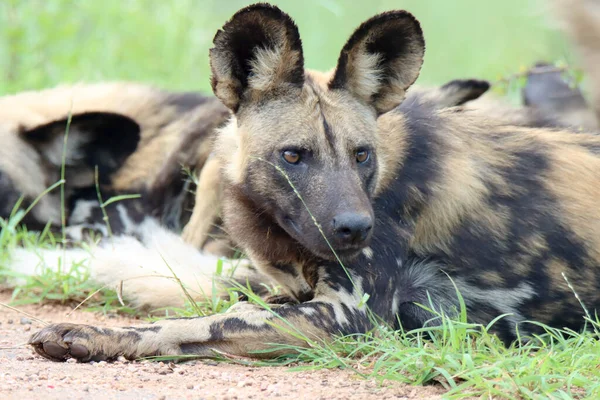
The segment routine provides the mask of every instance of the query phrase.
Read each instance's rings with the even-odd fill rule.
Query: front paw
[[[82,331],[87,326],[65,323],[60,324],[52,324],[44,328],[31,336],[28,342],[38,354],[52,361],[65,361],[70,358],[74,358],[81,361],[87,361],[91,360],[91,355],[87,341],[90,337]]]
[[[38,354],[52,361],[65,361],[69,358],[73,358],[81,362],[113,360],[121,356],[132,359],[137,356],[138,343],[142,337],[133,329],[122,328],[118,329],[102,328],[85,325],[62,323],[49,325],[31,336],[28,342]]]

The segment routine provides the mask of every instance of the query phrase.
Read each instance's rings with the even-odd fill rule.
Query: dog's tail
[[[147,218],[140,224],[137,236],[119,236],[103,239],[102,245],[95,246],[88,249],[32,249],[18,248],[11,253],[9,267],[15,276],[32,276],[41,273],[43,269],[50,269],[54,271],[68,271],[74,268],[89,268],[90,278],[100,287],[105,286],[118,289],[124,298],[135,307],[152,310],[164,307],[183,307],[190,296],[196,303],[217,297],[229,298],[229,289],[236,283],[249,287],[258,295],[266,295],[270,280],[251,266],[247,260],[227,260],[212,255],[202,254],[195,248],[187,244],[177,235],[160,226],[154,219]],[[15,284],[19,284],[17,277]]]

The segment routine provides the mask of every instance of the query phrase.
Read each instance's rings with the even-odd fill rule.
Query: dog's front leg
[[[201,171],[198,180],[198,184],[196,191],[195,203],[191,217],[189,221],[184,228],[182,233],[182,237],[185,242],[199,249],[203,246],[208,238],[211,227],[216,221],[219,213],[221,198],[221,191],[219,177],[219,169],[220,167],[219,160],[215,157],[208,159]]]
[[[233,355],[259,358],[272,357],[293,352],[291,346],[306,347],[316,341],[327,340],[337,333],[347,334],[366,330],[367,320],[364,311],[335,299],[316,300],[306,303],[282,306],[274,310],[256,309],[206,317],[173,319],[164,320],[144,326],[117,328],[103,328],[65,323],[49,325],[33,335],[29,341],[37,353],[53,361],[63,361],[71,357],[83,362],[115,359],[120,356],[131,359],[149,356],[170,356],[187,355],[205,358],[213,357],[219,352]],[[274,345],[289,345],[284,347]]]

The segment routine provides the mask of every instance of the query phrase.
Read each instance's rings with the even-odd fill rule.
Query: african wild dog
[[[214,129],[223,124],[229,117],[229,111],[215,98],[192,92],[169,92],[141,84],[115,82],[111,83],[67,85],[39,91],[25,92],[0,98],[0,133],[3,145],[0,149],[0,217],[8,217],[20,196],[25,196],[23,209],[60,178],[64,135],[70,113],[71,117],[66,153],[66,204],[68,232],[72,239],[81,239],[83,229],[106,230],[98,204],[94,169],[98,166],[100,188],[105,201],[113,194],[140,194],[142,198],[108,206],[106,210],[111,218],[114,234],[127,233],[129,228],[120,216],[125,207],[133,220],[143,219],[147,215],[154,217],[165,226],[177,232],[188,222],[193,204],[193,196],[182,172],[184,166],[192,170],[201,170],[211,150]],[[23,222],[31,230],[41,229],[48,223],[57,231],[60,226],[60,198],[58,189],[42,197]]]
[[[276,282],[243,261],[244,268],[239,268],[236,260],[232,268],[213,282],[217,258],[211,256],[232,256],[239,250],[228,235],[223,233],[220,220],[221,196],[218,157],[209,158],[200,171],[200,179],[192,214],[183,231],[183,240],[195,247],[190,248],[177,236],[165,229],[159,222],[165,223],[172,209],[185,211],[178,198],[189,199],[182,191],[181,164],[200,165],[198,158],[205,153],[195,148],[206,144],[205,138],[218,119],[207,113],[205,118],[199,118],[193,129],[184,129],[175,143],[167,145],[169,155],[151,182],[144,191],[142,199],[110,204],[106,209],[114,237],[106,238],[107,226],[97,200],[95,187],[79,190],[72,196],[67,231],[70,239],[81,240],[88,229],[98,234],[91,239],[102,238],[87,251],[72,249],[67,252],[41,249],[31,252],[25,249],[13,250],[10,268],[19,273],[29,275],[39,273],[40,267],[53,269],[64,268],[70,264],[86,265],[97,285],[119,287],[130,305],[150,312],[170,306],[181,307],[187,300],[178,283],[172,277],[173,272],[186,283],[188,293],[197,301],[204,301],[207,295],[230,297],[229,289],[233,283],[249,284],[258,295],[268,295],[267,287]],[[559,113],[548,115],[528,107],[513,107],[487,93],[490,87],[489,82],[473,79],[457,79],[438,87],[411,87],[404,102],[404,107],[425,102],[431,107],[438,109],[453,107],[455,112],[481,113],[504,124],[531,126],[546,124],[560,125]],[[131,102],[135,97],[113,97],[93,102],[94,106]],[[172,135],[182,129],[164,129],[153,137]],[[155,166],[161,158],[150,152],[147,162]],[[177,233],[177,219],[167,227]],[[101,193],[107,198],[112,193],[104,186]],[[201,248],[204,254],[198,253],[194,248]],[[20,280],[9,282],[18,285]],[[54,91],[45,91],[45,96]],[[161,208],[154,204],[165,204]],[[139,111],[136,115],[141,120]]]
[[[191,92],[184,93],[170,92],[139,84],[119,83],[80,84],[18,94],[0,98],[5,113],[0,124],[9,141],[1,151],[7,154],[1,169],[12,179],[6,181],[0,199],[6,206],[0,216],[6,218],[22,193],[29,202],[59,178],[62,144],[69,111],[73,114],[68,138],[66,178],[66,230],[68,245],[75,244],[67,251],[14,249],[9,267],[19,274],[32,275],[40,272],[40,268],[69,268],[70,264],[86,265],[99,285],[124,286],[124,295],[131,305],[151,311],[169,306],[182,306],[185,300],[176,282],[163,278],[172,274],[164,264],[149,271],[136,266],[157,264],[153,260],[165,257],[181,278],[202,284],[187,289],[198,301],[214,291],[211,277],[219,256],[233,257],[239,250],[222,229],[219,216],[220,202],[219,177],[213,161],[205,162],[211,149],[213,130],[229,118],[230,112],[217,99]],[[475,99],[489,89],[488,82],[469,79],[452,81],[440,87],[419,88],[408,95],[411,101],[425,97],[440,108],[462,105]],[[39,230],[49,221],[54,232],[60,230],[60,198],[56,189],[37,206],[44,206],[45,213],[29,215],[25,222],[29,230]],[[256,293],[265,295],[269,278],[251,268],[239,269],[232,279],[250,283]],[[97,163],[99,167],[100,192],[105,201],[113,195],[139,193],[142,197],[110,204],[101,210],[92,170]],[[182,166],[201,172],[200,186],[196,187],[182,173]],[[222,295],[229,296],[226,290],[232,284],[226,275],[219,286]],[[23,174],[38,184],[29,190],[13,183],[26,183]],[[203,255],[183,244],[177,235],[183,226],[183,240],[201,251]],[[75,248],[81,240],[89,243],[87,251]],[[193,270],[177,268],[182,264],[196,266]],[[14,278],[7,285],[17,285],[22,281]],[[38,164],[37,159],[54,161]],[[103,219],[106,212],[110,225]],[[8,182],[13,189],[7,190]]]
[[[436,308],[452,314],[458,306],[454,283],[462,293],[472,322],[486,323],[507,312],[493,327],[505,342],[514,341],[517,327],[523,335],[540,331],[525,320],[533,320],[559,327],[581,328],[583,310],[562,276],[564,272],[592,314],[599,306],[600,252],[600,216],[596,201],[600,196],[600,138],[592,135],[502,125],[478,115],[431,107],[427,102],[403,104],[404,94],[418,76],[424,55],[424,41],[419,23],[408,11],[387,11],[364,22],[344,45],[335,70],[325,74],[305,70],[299,32],[291,18],[274,6],[259,4],[239,10],[216,34],[210,56],[214,94],[235,114],[230,123],[218,133],[214,150],[220,165],[224,223],[230,235],[246,251],[255,267],[281,284],[295,304],[285,304],[268,311],[250,305],[226,314],[200,318],[165,320],[145,327],[103,328],[71,324],[51,324],[33,335],[29,342],[41,356],[58,361],[73,357],[82,361],[153,355],[191,354],[201,357],[212,357],[215,351],[265,358],[290,351],[272,348],[273,342],[304,346],[305,341],[273,326],[281,317],[312,339],[329,340],[333,334],[362,332],[373,327],[367,307],[389,325],[411,329],[425,324],[434,316],[414,303],[428,304],[428,296]],[[320,233],[320,229],[343,262],[343,269]]]

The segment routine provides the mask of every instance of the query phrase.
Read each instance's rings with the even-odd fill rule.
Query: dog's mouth
[[[366,246],[360,246],[362,247],[340,248],[338,249],[329,247],[321,249],[316,252],[320,257],[333,261],[339,261],[337,260],[345,261],[350,260],[358,256],[361,252]]]
[[[285,221],[285,226],[291,228],[294,234],[292,235],[293,237],[302,236],[302,231],[300,228],[292,218],[286,215],[283,219],[284,223]]]
[[[369,245],[366,243],[359,245],[341,247],[337,248],[329,243],[325,238],[320,230],[318,230],[319,239],[311,243],[306,240],[304,232],[296,222],[291,217],[286,215],[282,219],[283,223],[282,226],[287,233],[309,251],[321,258],[332,261],[342,260],[342,261],[354,258],[360,254],[362,250]]]

